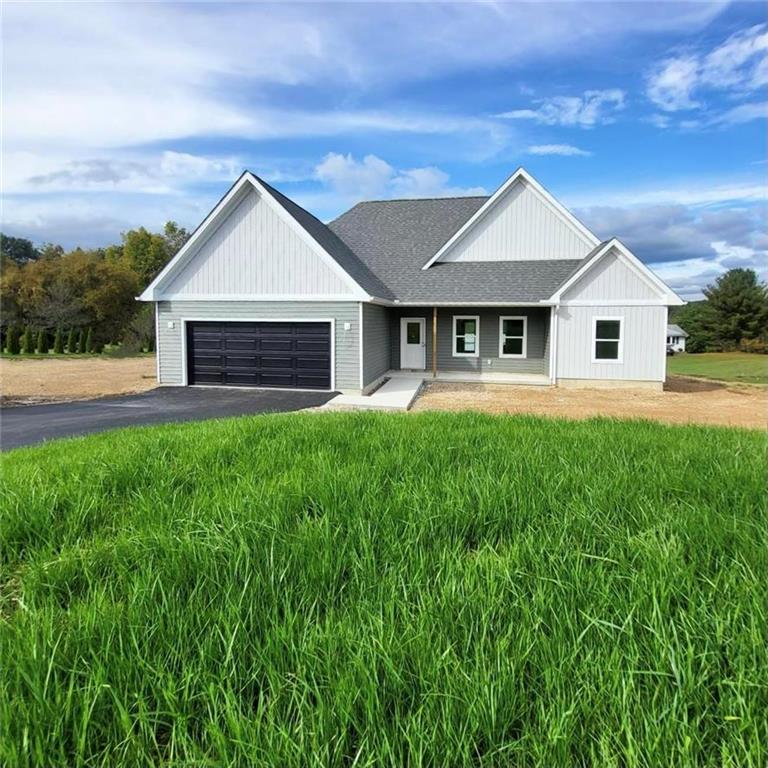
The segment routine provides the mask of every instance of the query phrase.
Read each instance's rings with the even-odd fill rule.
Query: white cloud
[[[699,106],[698,102],[694,101],[691,94],[698,82],[699,74],[699,68],[698,59],[691,57],[666,60],[648,79],[647,96],[653,103],[663,110],[672,111],[691,109]]]
[[[574,146],[566,144],[546,144],[544,145],[537,145],[529,146],[527,150],[529,154],[537,155],[580,156],[589,156],[593,153],[589,151],[583,150]]]
[[[135,192],[147,194],[169,194],[193,183],[234,179],[243,169],[242,161],[235,157],[208,157],[167,150],[153,153],[148,152],[65,159],[61,157],[53,158],[29,152],[8,153],[5,157],[3,185],[5,194],[97,191],[106,192]]]
[[[647,77],[646,96],[659,108],[668,112],[691,110],[703,107],[702,97],[709,91],[727,91],[729,96],[749,94],[768,82],[768,25],[762,24],[735,33],[724,42],[707,53],[689,51],[666,59],[654,68]]]
[[[448,174],[436,167],[428,167],[399,170],[375,155],[368,155],[359,161],[350,154],[329,153],[316,168],[316,177],[328,187],[345,204],[363,199],[400,197],[407,198],[460,196],[465,195],[483,195],[487,192],[481,187],[463,188],[451,185]]]
[[[570,196],[567,201],[568,205],[577,208],[608,206],[633,206],[663,204],[680,204],[690,206],[707,206],[730,205],[736,203],[748,203],[765,201],[768,197],[768,189],[763,181],[735,180],[727,183],[713,184],[709,178],[697,178],[668,187],[660,181],[655,187],[631,189],[627,191],[597,190]]]
[[[761,103],[746,103],[730,109],[719,115],[712,120],[710,124],[717,125],[734,125],[749,122],[756,119],[764,119],[768,118],[768,101]]]
[[[501,113],[498,117],[509,119],[531,119],[543,124],[575,126],[590,128],[598,124],[613,122],[617,112],[625,107],[625,92],[619,89],[587,90],[581,96],[557,96],[536,101],[536,108],[519,109]]]

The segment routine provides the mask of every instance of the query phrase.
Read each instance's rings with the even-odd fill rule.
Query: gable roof
[[[425,262],[486,203],[488,197],[462,197],[361,202],[328,225],[392,291],[400,303],[442,302],[537,303],[547,299],[582,262],[578,260],[437,263],[427,271],[422,269]]]
[[[685,303],[616,239],[601,242],[521,168],[492,196],[371,201],[359,203],[327,225],[254,174],[245,170],[180,250],[138,298],[147,301],[163,299],[163,286],[183,267],[249,189],[254,188],[292,228],[353,290],[349,300],[411,304],[448,303],[531,304],[559,302],[563,293],[615,247],[631,267],[670,304]],[[504,192],[520,180],[528,184],[595,247],[581,259],[444,262],[436,261],[441,254],[488,211]]]
[[[599,240],[593,233],[556,199],[523,168],[519,167],[474,213],[426,262],[422,268],[426,270],[436,263],[476,226],[497,206],[511,188],[517,184],[524,183],[536,193],[543,201],[562,221],[582,238],[586,247],[598,245]]]
[[[598,263],[603,258],[610,253],[615,253],[643,280],[658,293],[660,301],[664,301],[668,305],[681,305],[685,303],[682,299],[646,266],[616,237],[598,244],[580,263],[578,267],[552,295],[550,300],[559,302],[565,292],[569,289]]]
[[[681,336],[686,338],[690,335],[682,329],[679,325],[673,324],[667,324],[667,335],[672,336]]]
[[[299,236],[345,280],[355,292],[350,298],[365,299],[377,298],[392,299],[392,294],[350,250],[326,225],[254,174],[246,170],[237,180],[192,234],[187,242],[141,294],[140,300],[150,301],[162,298],[162,286],[191,259],[197,248],[228,214],[241,199],[245,189],[254,188],[292,226]]]

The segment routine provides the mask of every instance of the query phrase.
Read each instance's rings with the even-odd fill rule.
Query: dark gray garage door
[[[331,350],[330,323],[318,322],[187,322],[188,384],[319,389],[329,389],[331,385]]]

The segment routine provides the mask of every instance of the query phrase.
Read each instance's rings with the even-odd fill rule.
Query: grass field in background
[[[768,737],[767,552],[764,474],[766,440],[760,432],[600,420],[579,422],[465,414],[367,414],[279,415],[127,430],[12,452],[3,459],[2,594],[0,635],[0,765],[208,766],[765,766]]]
[[[725,381],[755,384],[768,384],[768,355],[755,354],[740,352],[725,352],[721,353],[677,354],[667,358],[667,373],[672,374],[701,377]]]

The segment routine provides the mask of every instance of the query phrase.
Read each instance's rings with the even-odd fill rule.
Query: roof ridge
[[[435,201],[438,200],[453,200],[476,199],[486,199],[490,197],[489,195],[461,195],[457,196],[442,196],[420,197],[391,198],[366,200],[358,201],[354,206],[372,203],[405,202]]]

